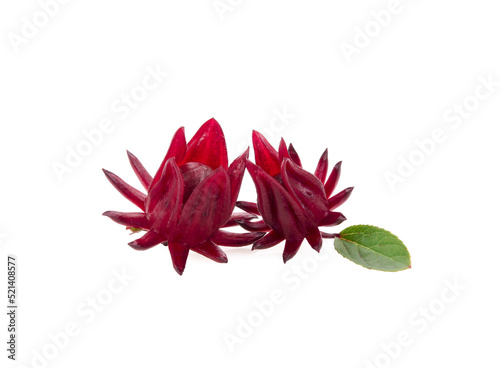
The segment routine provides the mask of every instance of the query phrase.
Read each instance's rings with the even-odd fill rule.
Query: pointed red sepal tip
[[[151,176],[142,164],[135,155],[134,155],[129,151],[127,149],[127,153],[129,160],[129,161],[135,173],[142,185],[147,191],[153,179]]]
[[[345,216],[342,213],[338,212],[329,212],[325,218],[320,222],[319,226],[335,226],[340,224],[346,220],[347,220]]]
[[[251,220],[256,218],[257,216],[254,215],[246,212],[241,212],[236,213],[233,213],[229,219],[223,226],[224,227],[229,227],[236,226],[239,224],[235,221],[238,220]]]
[[[144,211],[145,209],[145,203],[146,195],[131,186],[124,181],[119,177],[113,173],[107,170],[102,169],[105,175],[112,185],[126,198],[137,206]]]
[[[221,166],[225,169],[228,169],[228,158],[225,138],[221,127],[217,121],[212,118],[203,124],[188,143],[186,154],[182,163],[191,162],[199,162],[204,164],[215,170],[216,169]]]
[[[166,239],[159,234],[153,231],[148,231],[147,233],[140,238],[137,239],[127,244],[131,247],[136,250],[145,250],[149,249],[166,240]]]
[[[243,201],[237,201],[235,206],[251,214],[257,215],[261,215],[259,211],[256,203],[249,202]]]
[[[185,136],[185,127],[181,127],[175,132],[164,160],[165,164],[170,158],[174,157],[177,164],[179,164],[184,159],[186,152],[187,148],[187,144]]]
[[[349,187],[329,199],[328,202],[330,210],[331,210],[335,209],[341,205],[346,202],[351,195],[354,188],[355,187]]]
[[[293,162],[301,167],[302,167],[301,161],[300,158],[293,145],[290,142],[288,149],[290,158],[291,158]]]
[[[219,230],[212,238],[213,242],[221,246],[238,247],[252,244],[261,238],[267,233],[263,232],[238,233],[226,232],[228,231]]]
[[[186,152],[187,146],[184,131],[184,127],[180,127],[175,133],[173,137],[168,150],[150,185],[150,188],[153,188],[159,180],[169,159],[173,158],[178,165],[179,165],[184,158]]]
[[[315,176],[324,184],[326,179],[328,167],[328,149],[326,149],[320,158],[315,171]]]
[[[284,263],[286,263],[295,256],[298,251],[303,240],[304,239],[300,240],[286,240],[285,244],[285,248],[283,254],[283,259]]]
[[[332,194],[336,187],[340,177],[342,161],[339,161],[334,167],[326,183],[325,184],[325,189],[326,197],[329,198]]]
[[[281,138],[279,148],[279,162],[282,163],[285,158],[291,159],[285,142],[283,138]]]
[[[279,159],[279,154],[264,136],[260,133],[254,130],[252,133],[252,138],[255,156],[256,165],[263,169],[267,173],[272,176],[279,174],[281,169]]]
[[[314,228],[307,236],[306,238],[308,242],[313,249],[319,253],[321,249],[322,245],[322,237],[320,232],[318,228]]]
[[[215,244],[212,241],[208,240],[191,248],[190,249],[218,263],[227,263],[228,259],[226,255],[220,248],[220,247]]]
[[[247,148],[238,158],[233,161],[229,167],[228,172],[231,188],[231,207],[234,208],[237,200],[238,195],[240,191],[242,182],[244,176],[246,165],[246,161],[249,156],[249,148]]]
[[[267,235],[263,237],[259,240],[255,242],[251,250],[266,249],[270,248],[280,243],[284,240],[284,236],[274,231],[270,231]]]
[[[271,230],[269,226],[263,221],[262,220],[258,221],[237,220],[235,221],[245,230],[254,232],[255,231],[259,232],[263,231],[267,231]]]
[[[175,270],[179,275],[182,275],[184,271],[189,252],[189,248],[187,245],[173,242],[168,242],[168,248],[171,255],[172,263]]]
[[[144,229],[149,229],[150,225],[145,213],[129,213],[114,211],[106,211],[101,215],[108,217],[115,222],[121,225],[128,227]]]
[[[240,155],[242,156],[246,159],[250,158],[249,157],[250,147],[246,147],[248,148]]]

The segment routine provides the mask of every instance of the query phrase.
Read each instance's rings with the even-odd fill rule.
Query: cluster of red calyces
[[[254,182],[257,192],[257,203],[239,201],[235,205],[249,213],[262,216],[262,221],[253,221],[249,219],[240,219],[236,221],[244,228],[251,231],[268,232],[253,244],[253,249],[264,249],[269,248],[285,240],[283,259],[285,263],[293,257],[305,238],[314,250],[320,251],[323,238],[333,238],[338,235],[320,231],[318,227],[325,227],[338,225],[347,219],[342,213],[333,211],[347,200],[353,191],[352,186],[332,196],[340,177],[341,162],[336,164],[327,180],[328,162],[328,150],[323,151],[314,174],[305,171],[302,167],[300,158],[291,143],[288,148],[282,138],[277,152],[262,134],[253,131],[253,142],[256,165],[247,160],[247,168]]]
[[[183,273],[190,249],[217,262],[226,263],[228,258],[219,246],[241,246],[253,244],[253,249],[265,249],[286,240],[283,257],[285,262],[294,256],[305,238],[315,250],[320,251],[323,237],[331,238],[336,235],[320,232],[318,227],[338,225],[346,218],[340,213],[331,211],[347,200],[353,188],[349,188],[331,197],[339,178],[341,163],[336,164],[327,181],[327,150],[321,157],[314,175],[302,169],[300,160],[292,145],[287,149],[282,139],[278,153],[260,133],[253,132],[256,165],[248,161],[248,149],[229,165],[225,140],[221,127],[213,118],[202,125],[190,141],[186,142],[183,127],[176,132],[166,155],[154,177],[149,174],[137,158],[128,151],[128,156],[133,169],[145,189],[146,194],[134,188],[112,173],[104,170],[106,177],[121,194],[137,206],[142,212],[128,212],[106,211],[104,215],[136,232],[144,230],[146,234],[128,244],[134,249],[145,250],[161,243],[168,246],[174,268],[179,274]],[[258,196],[257,203],[237,201],[246,167],[255,182]],[[250,232],[234,233],[221,229],[239,225]],[[246,212],[232,213],[236,205]],[[263,220],[254,220],[260,215]]]
[[[179,274],[183,274],[189,250],[199,253],[217,262],[225,263],[228,259],[219,246],[240,246],[252,244],[261,237],[264,233],[232,233],[220,229],[237,225],[236,221],[248,220],[256,216],[243,213],[232,214],[236,203],[245,169],[248,149],[229,166],[225,139],[221,127],[215,120],[211,119],[204,124],[187,144],[183,127],[175,133],[168,151],[156,174],[153,178],[134,155],[128,153],[130,164],[147,192],[147,195],[129,185],[113,173],[103,170],[108,179],[119,192],[143,211],[128,213],[108,211],[103,214],[119,224],[132,228],[147,231],[143,236],[128,244],[134,249],[145,250],[161,243],[168,246],[174,267]]]

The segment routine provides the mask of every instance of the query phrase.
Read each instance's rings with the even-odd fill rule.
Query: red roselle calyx
[[[320,231],[318,227],[339,225],[346,219],[342,213],[333,211],[347,200],[351,194],[353,187],[348,188],[332,196],[338,182],[341,168],[341,162],[337,163],[327,180],[328,162],[328,149],[323,153],[318,163],[314,175],[302,169],[300,158],[291,143],[288,150],[283,138],[280,143],[279,152],[275,150],[262,134],[253,131],[253,142],[256,165],[247,160],[247,168],[254,182],[257,192],[257,203],[239,202],[235,205],[249,213],[262,216],[262,221],[251,221],[251,219],[240,219],[236,221],[244,228],[250,231],[267,232],[267,235],[254,242],[253,249],[264,249],[269,248],[285,240],[283,259],[285,263],[295,255],[304,239],[308,241],[312,248],[319,252],[321,248],[323,238],[333,238],[338,235]]]
[[[263,236],[264,232],[238,233],[231,233],[220,229],[237,225],[237,221],[248,221],[257,216],[243,212],[232,214],[237,200],[248,157],[248,149],[229,166],[225,139],[221,128],[215,119],[209,119],[197,132],[187,144],[183,127],[175,133],[168,151],[160,167],[154,177],[149,174],[139,160],[128,151],[128,156],[133,169],[148,194],[145,194],[126,183],[113,173],[103,170],[107,178],[122,195],[140,208],[142,212],[132,212],[128,213],[111,211],[102,214],[136,232],[143,230],[147,231],[143,236],[128,244],[133,248],[139,250],[145,250],[161,243],[168,245],[174,268],[179,274],[183,273],[190,249],[220,263],[227,263],[227,257],[219,246],[241,246],[251,244]]]

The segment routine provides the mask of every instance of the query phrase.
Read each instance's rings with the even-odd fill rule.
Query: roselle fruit
[[[220,263],[227,263],[227,256],[219,246],[241,246],[251,244],[263,236],[265,232],[232,233],[220,229],[225,227],[236,226],[238,221],[248,221],[256,216],[245,212],[232,214],[239,194],[248,156],[248,149],[229,165],[225,138],[222,130],[216,119],[211,119],[202,125],[190,141],[186,143],[184,128],[178,129],[173,138],[167,153],[154,178],[150,175],[138,159],[128,151],[128,156],[133,169],[147,194],[137,190],[109,171],[103,170],[110,183],[126,198],[137,206],[142,212],[127,212],[107,211],[102,214],[136,232],[143,230],[147,231],[143,236],[129,243],[131,247],[137,250],[149,249],[161,243],[168,246],[174,268],[180,275],[184,271],[189,251],[194,251]]]
[[[353,191],[352,186],[332,196],[339,179],[341,168],[341,162],[337,163],[327,180],[328,162],[328,150],[324,151],[313,174],[303,169],[299,156],[291,144],[288,149],[282,138],[277,152],[263,135],[254,130],[252,139],[255,153],[255,164],[247,160],[247,168],[254,182],[257,192],[257,203],[239,201],[235,205],[249,213],[262,216],[262,220],[256,221],[249,219],[238,219],[237,221],[245,230],[268,233],[254,243],[253,249],[266,249],[285,241],[283,259],[285,263],[293,257],[297,252],[305,238],[312,248],[319,252],[321,248],[323,238],[333,238],[339,235],[320,231],[318,227],[323,227],[339,225],[346,219],[342,213],[333,211],[347,200]]]

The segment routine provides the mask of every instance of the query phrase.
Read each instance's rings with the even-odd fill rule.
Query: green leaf
[[[339,237],[335,238],[334,245],[336,250],[344,257],[366,268],[384,271],[398,271],[407,269],[411,267],[410,255],[405,245],[393,234],[383,229],[374,226],[366,225],[355,225],[347,228],[340,232]]]

